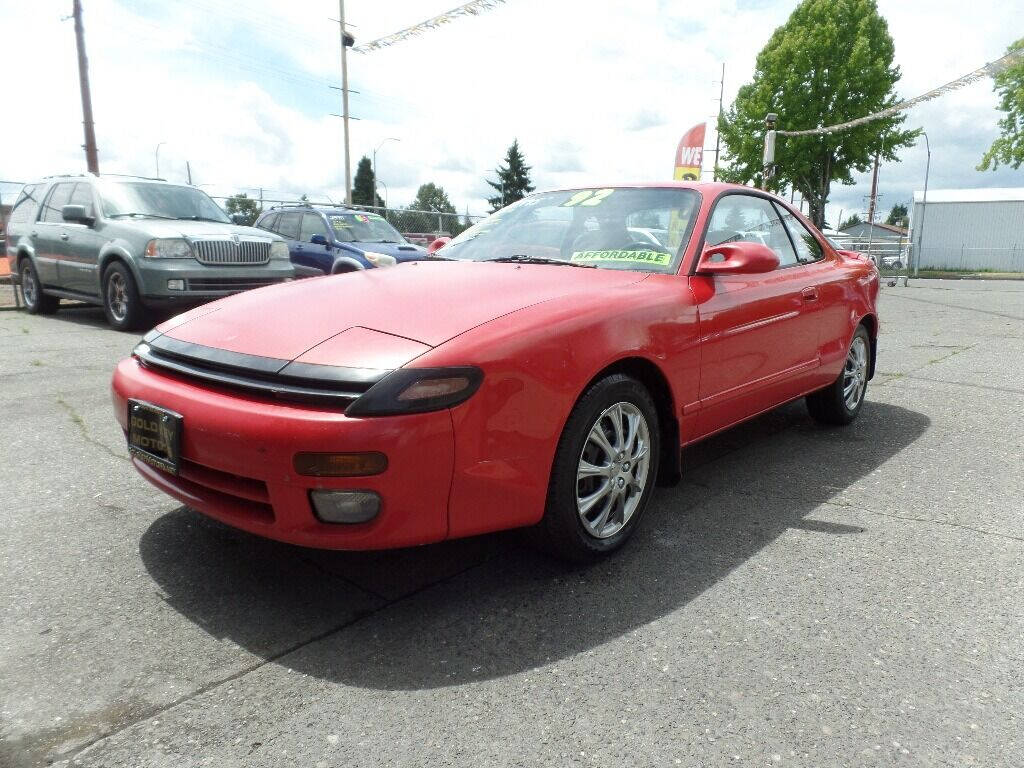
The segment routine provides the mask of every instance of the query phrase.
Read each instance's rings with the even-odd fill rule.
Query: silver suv
[[[7,231],[7,256],[12,274],[20,285],[27,311],[46,315],[57,310],[61,297],[103,305],[109,324],[120,331],[145,326],[150,310],[184,308],[233,293],[288,280],[294,275],[286,242],[278,236],[255,228],[234,224],[208,195],[194,187],[135,177],[59,176],[25,186],[11,211]]]

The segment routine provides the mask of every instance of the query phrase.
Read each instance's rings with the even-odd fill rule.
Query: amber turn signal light
[[[348,477],[376,475],[385,471],[388,465],[387,457],[383,453],[377,452],[353,453],[319,453],[310,452],[296,454],[293,461],[294,470],[301,475],[323,477]]]

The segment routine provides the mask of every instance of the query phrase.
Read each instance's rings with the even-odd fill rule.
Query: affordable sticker
[[[592,250],[572,253],[570,260],[576,262],[625,262],[663,266],[669,265],[672,257],[667,253],[649,250]]]

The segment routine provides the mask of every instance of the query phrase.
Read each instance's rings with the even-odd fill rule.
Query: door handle
[[[819,297],[817,288],[812,287],[807,287],[802,289],[801,293],[802,299],[806,302],[816,301]]]
[[[59,236],[62,241],[66,241],[69,240],[69,236],[67,233],[63,233]]]

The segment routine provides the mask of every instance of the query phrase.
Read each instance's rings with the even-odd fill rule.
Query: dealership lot
[[[684,483],[659,492],[637,537],[623,552],[595,568],[570,568],[534,553],[513,533],[396,552],[351,554],[316,552],[256,539],[192,514],[142,481],[127,464],[124,441],[110,411],[109,372],[138,338],[106,329],[101,310],[75,307],[50,318],[0,311],[0,361],[5,405],[0,421],[0,767],[59,763],[94,766],[405,765],[876,765],[1018,765],[1024,721],[1024,534],[1021,527],[1024,328],[1024,282],[922,281],[883,290],[878,371],[860,419],[847,429],[821,429],[795,403],[686,451]]]

